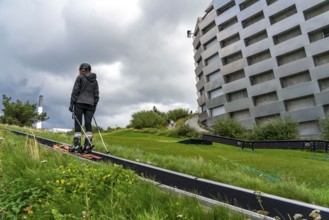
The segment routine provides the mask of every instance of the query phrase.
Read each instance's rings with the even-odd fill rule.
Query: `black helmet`
[[[85,69],[90,71],[91,69],[91,68],[90,64],[86,63],[82,63],[79,68],[79,70]]]

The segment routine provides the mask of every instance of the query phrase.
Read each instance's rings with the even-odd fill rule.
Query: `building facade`
[[[317,121],[329,112],[329,0],[213,0],[205,11],[205,15],[197,19],[196,26],[193,32],[193,40],[197,94],[198,92],[199,120],[210,127],[217,119],[228,116],[238,120],[247,127],[278,117],[283,118],[287,116],[298,122],[301,136],[319,137],[321,131]]]

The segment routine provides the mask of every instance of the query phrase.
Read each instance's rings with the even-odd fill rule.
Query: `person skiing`
[[[93,116],[96,110],[97,104],[99,100],[99,89],[96,74],[91,72],[91,66],[87,63],[82,63],[79,68],[79,74],[76,79],[72,90],[69,111],[73,113],[74,117],[74,136],[73,145],[68,149],[72,152],[75,151],[79,152],[83,152],[85,151],[90,152],[93,146],[92,141],[93,134],[92,133],[92,126],[91,124]],[[84,148],[81,147],[81,140],[82,120],[83,115],[84,116],[85,128],[86,132],[85,133]]]

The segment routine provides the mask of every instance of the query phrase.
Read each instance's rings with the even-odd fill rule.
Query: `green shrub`
[[[171,120],[176,121],[181,118],[187,117],[188,115],[188,109],[178,108],[176,109],[175,109],[168,111],[166,115],[168,120]]]
[[[322,138],[326,140],[328,140],[329,138],[329,114],[326,114],[324,118],[320,119],[319,118],[319,122],[322,132]]]
[[[131,122],[131,126],[136,129],[149,128],[155,128],[164,126],[166,123],[166,119],[164,115],[154,111],[146,111],[144,110],[139,112],[133,113]]]
[[[235,119],[233,119],[229,117],[223,117],[225,118],[220,118],[215,121],[212,127],[212,133],[219,136],[231,138],[243,138],[246,136],[247,128],[246,128],[239,122]]]
[[[169,135],[169,136],[174,137],[183,137],[198,138],[200,137],[200,133],[198,133],[196,129],[193,128],[188,125],[185,125],[181,126],[172,130]]]
[[[263,124],[259,125],[255,125],[253,129],[253,139],[256,140],[289,140],[298,139],[299,132],[298,127],[298,123],[292,120],[292,119],[288,117],[283,119],[282,118],[276,119],[271,120]]]

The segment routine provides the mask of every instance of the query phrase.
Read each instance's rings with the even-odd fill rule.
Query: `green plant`
[[[109,148],[113,155],[154,165],[160,167],[184,173],[198,177],[204,178],[253,190],[319,205],[329,207],[329,190],[323,179],[329,178],[329,172],[328,161],[322,159],[325,155],[321,153],[316,153],[318,159],[311,159],[309,151],[270,149],[257,149],[256,151],[244,150],[231,146],[215,143],[209,146],[199,145],[185,145],[177,143],[181,138],[166,137],[131,129],[123,129],[111,132],[103,133],[104,143],[110,143]],[[60,170],[58,166],[81,168],[79,163],[73,164],[63,155],[41,150],[38,157],[29,162],[28,158],[36,153],[27,154],[28,147],[21,151],[21,142],[13,141],[11,135],[4,131],[4,139],[0,149],[0,165],[3,171],[3,175],[12,177],[19,176],[24,177],[24,180],[34,179],[38,176],[45,178],[38,182],[38,187],[50,179],[54,180],[51,176],[56,176],[53,172]],[[135,182],[131,192],[134,199],[128,201],[123,198],[123,203],[114,203],[114,208],[110,209],[108,205],[110,198],[100,199],[98,203],[90,206],[98,209],[89,208],[88,214],[92,216],[96,211],[102,217],[105,212],[109,216],[115,215],[111,210],[115,211],[117,219],[126,219],[129,212],[130,219],[136,219],[137,214],[143,216],[144,210],[150,210],[150,203],[154,205],[156,212],[146,211],[147,215],[161,216],[163,220],[169,217],[167,210],[175,210],[167,204],[175,204],[176,200],[166,194],[161,198],[154,192]],[[64,215],[69,215],[65,208],[73,206],[71,210],[75,210],[74,215],[80,217],[83,210],[87,212],[85,198],[94,194],[78,194],[79,198],[77,205],[66,203],[64,195],[43,208],[43,210],[54,208]],[[66,140],[67,136],[32,129],[37,135],[61,141]],[[193,205],[185,212],[174,212],[178,216],[191,216]],[[218,214],[216,210],[216,216],[222,216],[218,219],[235,219],[224,216],[227,212]],[[95,135],[95,146],[101,146],[100,138]],[[185,209],[186,204],[179,204],[176,209]],[[97,150],[102,150],[102,147],[97,147]],[[156,129],[149,129],[156,133]],[[307,167],[307,169],[300,169],[300,167]],[[7,156],[1,157],[4,152]],[[198,219],[207,219],[205,216]],[[126,209],[122,208],[127,203]],[[45,160],[49,162],[40,163]],[[51,213],[49,218],[53,219]],[[43,204],[48,203],[44,200]]]
[[[99,167],[88,163],[82,163],[78,161],[73,161],[66,166],[60,166],[53,172],[52,176],[47,178],[46,184],[42,186],[43,190],[49,192],[50,197],[45,198],[49,201],[54,201],[51,203],[56,203],[56,201],[61,201],[63,197],[75,205],[68,205],[66,201],[61,204],[57,205],[56,209],[59,214],[63,214],[67,212],[74,213],[75,208],[87,215],[91,215],[95,209],[91,204],[97,204],[98,201],[108,200],[110,208],[119,205],[131,199],[131,190],[136,181],[136,176],[132,171],[123,169],[121,166],[114,166],[110,168],[107,168],[103,166]]]
[[[9,219],[13,217],[24,213],[29,214],[33,213],[32,209],[38,205],[38,200],[44,196],[45,194],[40,188],[36,187],[31,187],[27,186],[23,179],[17,178],[13,180],[9,180],[3,179],[0,183],[0,219]]]
[[[35,122],[40,121],[44,121],[48,119],[46,112],[44,112],[40,114],[36,111],[37,105],[35,104],[30,104],[29,101],[23,103],[20,99],[15,102],[11,102],[11,97],[9,97],[5,95],[3,95],[3,99],[2,103],[4,108],[2,109],[4,113],[0,118],[0,122],[6,124],[16,125],[21,126],[26,126],[31,127]]]
[[[170,120],[177,121],[177,120],[188,116],[188,109],[180,108],[176,108],[178,109],[169,110],[166,114],[167,119]]]
[[[260,214],[267,216],[268,214],[269,213],[265,210],[264,209],[263,205],[262,204],[262,192],[258,191],[255,191],[254,193],[256,197],[257,201],[259,204],[261,208],[261,210],[256,211]]]
[[[324,118],[318,120],[322,131],[322,135],[323,139],[328,140],[329,138],[329,114],[326,114]]]
[[[292,119],[288,117],[286,118],[281,118],[269,120],[269,121],[263,124],[257,125],[254,126],[253,131],[253,139],[256,140],[291,140],[298,139],[299,132],[298,127],[298,123],[292,120]]]
[[[115,165],[102,163],[95,164],[73,158],[56,151],[43,148],[35,144],[33,140],[24,138],[5,131],[4,136],[4,142],[0,148],[0,166],[3,172],[0,173],[0,201],[8,206],[13,203],[14,207],[4,209],[1,202],[0,207],[1,219],[53,219],[57,220],[72,219],[155,219],[223,219],[244,219],[242,215],[234,213],[224,208],[206,210],[193,198],[183,197],[179,199],[175,193],[162,192],[155,185],[142,181],[131,171]],[[129,130],[110,132],[111,135],[116,133],[125,139],[143,138],[150,135]],[[67,139],[66,135],[61,135],[33,130],[38,136],[42,135],[55,137],[59,140]],[[18,183],[12,183],[15,179],[19,179]],[[160,136],[156,136],[158,141]],[[9,191],[8,184],[11,187]]]
[[[222,117],[224,118],[220,118],[215,121],[212,127],[212,133],[219,136],[231,138],[242,138],[246,136],[247,128],[246,128],[239,122],[235,119],[228,117]]]
[[[132,127],[137,129],[148,128],[152,128],[161,127],[165,125],[166,124],[166,120],[165,116],[155,111],[144,111],[146,110],[138,112],[132,114],[132,118],[131,123],[130,121]]]
[[[175,126],[176,127],[180,127],[184,125],[188,119],[188,117],[184,117],[186,118],[181,118],[176,121]]]
[[[169,132],[169,136],[174,137],[185,137],[196,138],[200,138],[200,134],[197,130],[193,128],[188,125],[183,125],[177,128],[176,128]]]

